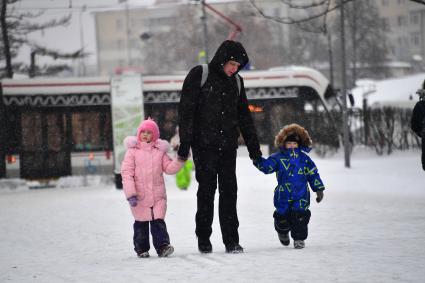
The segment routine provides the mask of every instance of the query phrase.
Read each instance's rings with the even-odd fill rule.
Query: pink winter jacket
[[[164,182],[163,173],[170,174],[176,174],[185,163],[181,161],[171,159],[166,152],[169,147],[168,141],[158,139],[155,142],[147,143],[142,142],[135,137],[127,137],[125,143],[128,148],[121,166],[121,171],[123,186],[123,190],[127,199],[133,196],[137,196],[138,201],[136,207],[130,207],[135,220],[140,221],[151,221],[155,219],[164,219],[166,214],[167,202],[166,190]]]

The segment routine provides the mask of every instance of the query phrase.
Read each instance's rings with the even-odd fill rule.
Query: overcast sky
[[[36,12],[43,9],[45,13],[37,19],[37,21],[44,22],[52,18],[59,18],[72,13],[72,19],[70,24],[65,27],[59,27],[47,30],[43,32],[36,32],[29,35],[30,39],[34,40],[41,45],[49,48],[66,52],[76,51],[83,45],[86,52],[92,53],[86,60],[86,64],[91,65],[96,64],[96,57],[95,53],[96,47],[95,38],[94,17],[93,12],[101,10],[125,8],[125,3],[119,0],[22,0],[15,5],[17,10],[24,12]],[[30,56],[30,52],[29,48],[23,48],[18,56],[18,61],[29,62]],[[129,5],[133,7],[153,4],[154,0],[129,0]],[[51,58],[39,56],[37,59],[38,64],[43,64],[52,60]]]

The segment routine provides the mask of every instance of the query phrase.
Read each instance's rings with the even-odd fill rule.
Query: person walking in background
[[[192,160],[188,159],[187,161],[186,159],[184,166],[177,172],[176,177],[176,184],[179,189],[183,190],[187,190],[190,185],[192,177],[191,176],[193,168],[193,164]],[[173,150],[177,153],[178,149],[180,145],[180,138],[178,132],[179,127],[177,125],[175,135],[171,138],[170,143]]]
[[[157,125],[153,120],[149,119],[141,122],[138,128],[136,137],[126,137],[124,141],[127,151],[122,162],[121,171],[123,183],[123,190],[130,205],[132,214],[135,220],[133,227],[134,231],[133,239],[134,249],[138,257],[144,258],[149,257],[150,244],[149,241],[149,226],[150,226],[154,247],[159,257],[166,257],[173,253],[174,249],[170,244],[169,237],[164,219],[166,214],[167,200],[163,174],[176,174],[185,163],[177,159],[173,161],[166,153],[169,148],[168,142],[159,139],[160,133]]]
[[[192,148],[196,179],[199,184],[197,193],[196,232],[198,240],[198,248],[201,253],[208,253],[212,252],[211,236],[214,211],[214,197],[218,180],[219,202],[219,216],[222,238],[227,253],[239,253],[244,251],[239,243],[237,205],[236,160],[239,134],[241,131],[251,159],[257,159],[262,155],[252,117],[250,112],[242,78],[237,74],[249,61],[247,54],[241,43],[233,41],[226,40],[219,47],[210,63],[206,66],[197,66],[191,69],[184,81],[179,106],[179,133],[181,142],[178,151],[178,157],[186,161],[190,149]],[[204,83],[202,77],[206,78]]]
[[[422,167],[425,172],[425,79],[422,86],[422,88],[417,91],[418,96],[419,94],[419,100],[416,104],[413,110],[411,122],[411,128],[420,138],[421,136],[422,144],[422,153],[421,157]]]
[[[278,184],[274,192],[274,202],[275,210],[273,215],[274,219],[274,226],[280,241],[284,246],[290,245],[289,231],[294,241],[294,248],[301,249],[305,247],[305,240],[308,235],[308,224],[310,219],[311,213],[309,209],[310,201],[310,194],[308,186],[317,194],[316,202],[320,202],[323,198],[323,192],[325,188],[319,174],[315,164],[307,154],[311,149],[312,141],[307,131],[302,127],[297,124],[291,124],[281,129],[275,138],[275,144],[279,151],[273,154],[267,159],[261,158],[258,160],[254,161],[254,165],[261,171],[266,174],[276,173]]]

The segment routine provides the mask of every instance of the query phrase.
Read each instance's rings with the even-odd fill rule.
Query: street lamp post
[[[203,43],[204,59],[204,63],[208,63],[208,35],[207,22],[207,18],[205,8],[205,0],[202,0],[201,7],[202,5],[202,17],[201,17],[203,29]]]
[[[341,39],[341,52],[342,56],[341,61],[342,83],[341,93],[342,95],[343,123],[342,128],[343,126],[343,135],[344,153],[345,167],[350,168],[350,156],[349,133],[348,122],[347,99],[347,87],[346,66],[346,62],[345,39],[345,29],[344,0],[340,0],[340,15],[341,35],[340,33]]]
[[[6,152],[6,136],[5,131],[6,127],[6,123],[5,119],[6,119],[5,111],[5,107],[3,101],[2,89],[1,82],[0,83],[0,125],[2,130],[0,132],[0,145],[1,143],[0,150],[0,178],[5,178],[6,176],[6,166],[5,162]]]
[[[82,15],[86,10],[86,5],[84,5],[80,11],[79,17],[80,33],[80,44],[82,52],[84,52],[84,37],[82,21]],[[83,56],[80,60],[81,66],[82,76],[85,76],[86,74],[85,58]]]
[[[131,55],[130,36],[130,32],[129,13],[129,7],[128,0],[126,0],[125,16],[126,22],[126,38],[127,56],[127,66],[130,66],[131,62]]]
[[[125,16],[126,34],[126,50],[127,62],[127,66],[130,66],[131,62],[131,57],[130,38],[130,32],[129,13],[129,5],[128,1],[130,0],[119,0],[119,3],[124,3],[125,1]]]

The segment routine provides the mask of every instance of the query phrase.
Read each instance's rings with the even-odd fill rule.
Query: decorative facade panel
[[[8,95],[3,98],[6,106],[24,106],[43,107],[52,106],[56,107],[67,106],[85,106],[106,105],[110,105],[110,94],[106,93],[101,94],[78,94],[56,95]],[[286,98],[296,98],[299,94],[299,87],[277,87],[275,88],[249,88],[245,90],[249,100],[263,99]],[[180,99],[180,91],[163,91],[159,92],[144,92],[144,103],[148,104],[165,103],[178,103]]]

